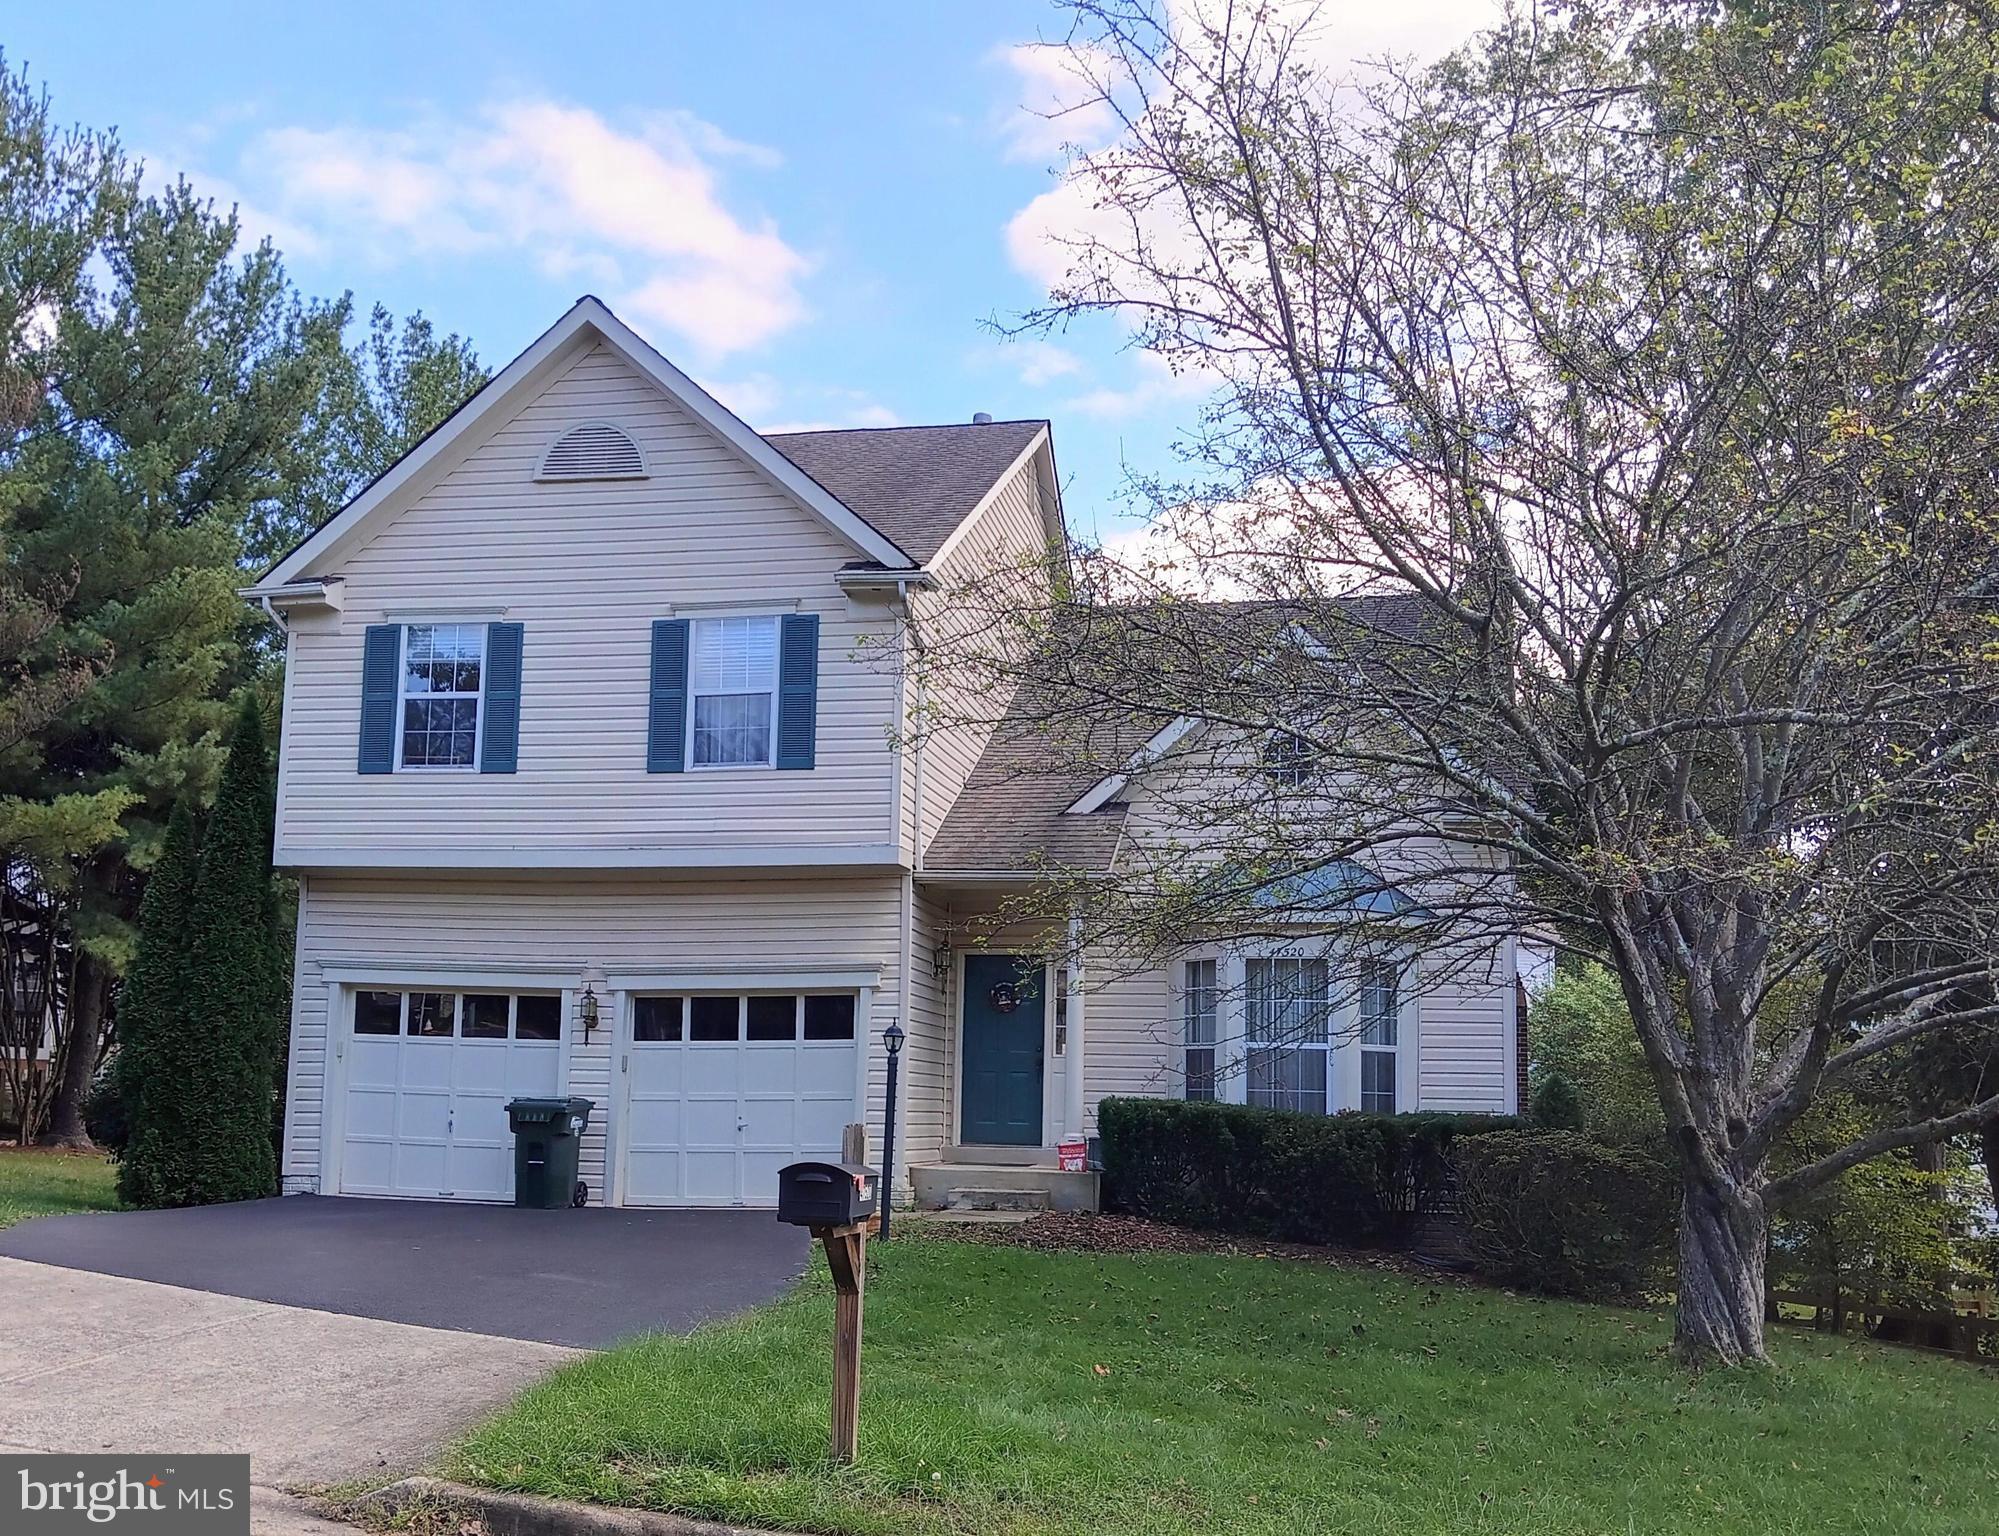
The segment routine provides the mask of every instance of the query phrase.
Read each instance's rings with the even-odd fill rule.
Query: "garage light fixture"
[[[593,984],[586,983],[586,989],[580,1003],[580,1016],[584,1032],[584,1043],[588,1045],[592,1033],[599,1023],[599,1007]]]

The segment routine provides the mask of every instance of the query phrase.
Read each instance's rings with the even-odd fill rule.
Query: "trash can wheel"
[[[572,1195],[572,1207],[581,1208],[587,1205],[589,1191],[587,1183],[579,1179],[575,1183]]]

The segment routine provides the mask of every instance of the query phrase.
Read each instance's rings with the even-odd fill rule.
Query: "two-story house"
[[[781,1165],[837,1150],[844,1125],[865,1120],[881,1146],[887,1024],[904,1027],[898,1159],[930,1199],[1051,1158],[1106,1093],[1244,1095],[1240,1076],[1218,1082],[1216,1052],[1241,1035],[1242,956],[1165,957],[1156,973],[1020,983],[1003,934],[970,942],[980,916],[1035,879],[1029,848],[1088,867],[1118,857],[1130,787],[1008,775],[986,735],[961,729],[910,747],[911,682],[900,649],[976,562],[1039,550],[1064,532],[1048,425],[1038,421],[757,435],[591,298],[585,298],[404,459],[248,589],[285,629],[286,667],[274,858],[300,881],[283,1184],[286,1191],[493,1201],[511,1198],[511,1143],[502,1106],[516,1094],[576,1093],[596,1102],[582,1160],[591,1201],[636,1206],[770,1205]],[[1370,1067],[1329,1040],[1310,1107],[1513,1109],[1518,1094],[1511,956],[1500,982],[1387,1002]]]

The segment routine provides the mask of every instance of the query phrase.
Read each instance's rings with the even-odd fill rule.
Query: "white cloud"
[[[1033,337],[1009,337],[976,347],[966,355],[967,366],[982,372],[1004,370],[1011,373],[1024,385],[1039,389],[1061,378],[1075,378],[1088,372],[1088,366],[1078,354],[1053,342]]]
[[[468,121],[428,119],[397,130],[284,127],[254,137],[242,158],[243,177],[261,204],[309,241],[385,263],[416,255],[456,256],[481,251],[516,251],[551,276],[589,280],[636,322],[666,328],[712,359],[757,346],[805,318],[800,285],[811,264],[769,221],[742,218],[725,201],[718,168],[724,161],[763,167],[777,162],[773,151],[736,140],[686,112],[656,112],[620,128],[592,110],[545,99],[519,99],[492,104]]]
[[[1102,145],[1115,134],[1118,124],[1115,112],[1091,80],[1089,55],[1074,55],[1061,45],[1026,43],[1000,49],[994,56],[1012,71],[1017,99],[1001,116],[999,126],[1005,141],[1007,158],[1014,160],[1050,160],[1070,146],[1086,149]]]
[[[783,385],[770,374],[759,373],[732,380],[699,379],[702,386],[716,399],[737,416],[749,422],[765,419],[779,408],[783,395]]]
[[[899,415],[887,407],[868,402],[825,418],[785,422],[759,427],[760,431],[772,434],[793,433],[858,428],[884,428],[904,425]]]
[[[1064,402],[1065,410],[1102,419],[1130,418],[1162,404],[1195,401],[1209,396],[1224,382],[1218,375],[1202,369],[1182,368],[1176,372],[1165,358],[1154,352],[1139,351],[1133,354],[1135,378],[1126,388],[1105,387],[1092,390]]]
[[[1360,0],[1277,0],[1271,11],[1276,22],[1305,18],[1308,22],[1292,51],[1292,61],[1338,79],[1364,76],[1368,66],[1385,58],[1437,58],[1503,18],[1502,0],[1398,0],[1394,5],[1362,4]],[[1070,278],[1078,245],[1094,241],[1118,250],[1128,246],[1131,233],[1127,219],[1089,178],[1090,150],[1115,152],[1115,141],[1106,137],[1094,144],[1085,142],[1082,163],[1016,212],[1003,229],[1005,247],[1012,266],[1044,290],[1058,289]],[[1103,417],[1130,416],[1165,401],[1195,397],[1205,391],[1206,383],[1178,383],[1154,373],[1126,389],[1097,389],[1071,402],[1073,408]],[[1143,230],[1154,262],[1196,268],[1204,258],[1187,231],[1164,212]],[[1057,58],[1061,49],[1032,45],[1009,51],[1024,77],[1074,82],[1101,62],[1088,54],[1080,67]],[[1242,14],[1226,0],[1167,0],[1167,18],[1177,37],[1188,38],[1199,27]],[[1099,106],[1098,128],[1115,120],[1108,106]]]

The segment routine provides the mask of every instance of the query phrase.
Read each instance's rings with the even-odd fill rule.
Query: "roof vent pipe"
[[[992,424],[993,418],[990,412],[975,412],[972,418],[972,424],[980,426]]]

